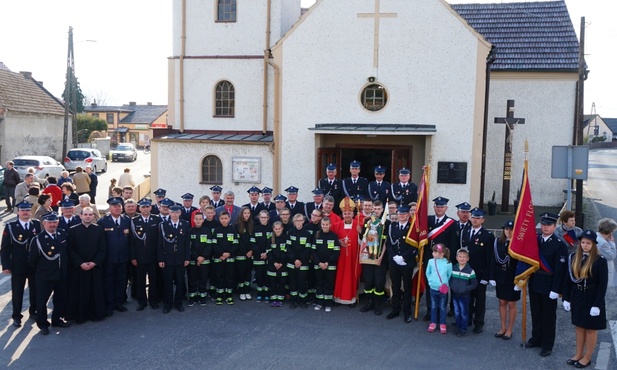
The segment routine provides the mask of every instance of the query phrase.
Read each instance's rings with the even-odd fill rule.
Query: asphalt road
[[[128,301],[129,312],[119,313],[99,323],[89,322],[66,329],[53,329],[50,336],[42,336],[32,321],[26,321],[24,327],[17,329],[11,326],[10,283],[8,276],[0,276],[0,364],[14,369],[90,369],[94,368],[143,369],[269,369],[282,368],[305,369],[427,369],[566,369],[565,360],[574,353],[574,330],[568,313],[558,308],[557,339],[552,355],[544,358],[538,356],[539,349],[521,349],[521,316],[520,305],[513,337],[510,341],[494,338],[493,334],[499,329],[497,301],[493,287],[487,291],[487,309],[484,332],[478,335],[470,334],[464,338],[427,332],[427,323],[421,321],[405,324],[400,317],[393,320],[385,320],[391,305],[385,304],[383,317],[359,312],[358,308],[337,307],[330,313],[309,309],[272,308],[263,303],[237,301],[233,306],[215,306],[210,301],[206,307],[188,307],[185,313],[174,311],[164,316],[160,309],[136,312],[136,302]],[[614,343],[610,330],[599,331],[597,349],[591,369],[617,369]],[[617,319],[616,287],[611,286],[607,295],[608,318],[614,323]],[[122,163],[110,163],[110,173],[101,175],[100,183],[108,183],[109,179],[125,167]],[[587,187],[599,180],[593,174],[597,162],[594,158]],[[527,339],[531,332],[530,312],[528,308]],[[609,168],[611,161],[604,163],[597,168]],[[603,209],[602,200],[598,196],[598,209]],[[420,306],[420,318],[424,313],[424,302]],[[142,166],[135,162],[135,175]],[[142,152],[138,161],[145,159]]]
[[[138,150],[137,160],[134,162],[113,162],[108,159],[108,170],[104,173],[100,172],[97,174],[99,182],[97,189],[97,196],[96,201],[97,205],[106,205],[108,191],[110,184],[110,180],[113,178],[118,179],[123,172],[125,168],[129,168],[136,184],[138,184],[144,180],[144,175],[150,175],[150,154],[144,154],[142,150]]]

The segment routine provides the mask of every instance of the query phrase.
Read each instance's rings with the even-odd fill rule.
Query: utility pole
[[[74,123],[75,119],[76,97],[73,80],[74,66],[73,41],[73,31],[72,27],[69,27],[68,49],[67,58],[67,67],[66,78],[67,78],[64,97],[65,112],[64,113],[63,143],[62,157],[64,157],[68,151],[68,142],[69,116],[71,113],[69,108],[71,100],[73,104],[72,122]],[[72,142],[74,141],[72,137]]]
[[[577,92],[577,118],[576,122],[577,128],[577,138],[576,145],[583,145],[584,135],[583,123],[584,119],[584,82],[587,78],[586,65],[584,57],[585,46],[585,17],[581,17],[579,55],[578,73]],[[583,228],[583,180],[577,179],[576,182],[575,205],[575,218],[578,226]]]

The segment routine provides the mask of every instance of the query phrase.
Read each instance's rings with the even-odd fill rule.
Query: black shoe
[[[162,312],[164,313],[162,314],[168,314],[171,310],[171,308],[169,307],[164,307]]]
[[[67,328],[71,326],[71,324],[67,322],[63,321],[58,321],[56,322],[52,322],[51,326],[54,327]]]
[[[430,313],[428,313],[423,317],[423,321],[427,322],[430,321]]]
[[[298,307],[298,304],[296,302],[292,302],[290,306],[290,309],[294,309]]]
[[[495,333],[494,337],[497,338],[502,338],[505,334],[505,332],[503,333],[496,332],[498,333]]]
[[[18,328],[22,326],[21,321],[20,319],[14,319],[13,324],[14,327]]]
[[[143,311],[146,307],[146,305],[141,304],[137,307],[137,311]]]
[[[567,365],[571,365],[573,366],[577,363],[578,363],[579,360],[568,359],[566,362]]]
[[[539,344],[537,344],[534,342],[530,340],[525,343],[525,348],[530,348],[539,347]]]
[[[203,307],[207,305],[207,301],[206,297],[203,297],[199,298],[200,307],[201,306]]]
[[[587,364],[584,364],[584,365],[579,361],[577,361],[574,365],[574,367],[579,368],[584,368],[589,366],[591,362],[590,360]]]
[[[372,299],[367,303],[367,304],[362,307],[361,307],[359,311],[364,313],[375,309],[375,306]]]
[[[188,308],[189,307],[193,307],[197,302],[196,300],[192,299],[187,303]]]
[[[184,306],[181,304],[179,305],[177,305],[176,308],[179,312],[184,312],[185,310]]]
[[[474,335],[475,334],[479,334],[483,332],[483,326],[481,325],[476,325],[473,330]]]
[[[374,310],[374,314],[377,316],[383,315],[382,314],[382,310],[380,306],[376,306]]]
[[[110,317],[113,316],[113,310],[109,310],[107,311],[106,311],[105,315],[106,317]]]
[[[128,310],[125,306],[122,305],[114,307],[114,311],[115,310],[119,312],[126,312]]]
[[[463,331],[459,330],[456,334],[457,337],[465,337],[467,335],[467,331]]]
[[[459,332],[460,334],[460,329],[455,325],[448,331],[454,335],[458,336]]]
[[[50,332],[48,328],[46,327],[40,329],[40,333],[43,335],[48,335]]]
[[[29,319],[35,321],[37,320],[37,315],[36,313],[32,314],[33,313],[29,314]]]
[[[393,311],[387,315],[386,318],[387,319],[389,320],[399,316],[400,314],[401,313],[397,311]]]
[[[405,315],[404,320],[405,323],[411,323],[412,321],[412,316],[410,315]]]
[[[157,310],[155,309],[159,309],[159,305],[157,304],[151,304],[150,306],[151,308]]]
[[[540,353],[540,356],[543,357],[549,356],[552,352],[552,350],[547,350],[543,349]],[[588,366],[587,364],[586,366]],[[576,365],[575,366],[576,368]]]

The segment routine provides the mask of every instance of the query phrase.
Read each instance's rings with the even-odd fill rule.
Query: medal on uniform
[[[51,250],[54,250],[56,248],[53,246],[51,246]],[[51,253],[51,252],[50,251],[50,253]]]
[[[21,241],[23,236],[21,235],[19,235],[18,238],[19,241]]]
[[[49,250],[48,255],[51,256],[52,254],[51,250],[50,252]]]

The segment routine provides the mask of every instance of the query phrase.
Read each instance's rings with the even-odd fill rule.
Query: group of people
[[[350,167],[351,177],[343,180],[336,179],[336,167],[331,164],[313,192],[313,202],[297,201],[298,190],[294,185],[272,198],[273,189],[252,187],[247,191],[249,202],[241,206],[235,205],[235,193],[211,186],[212,196],[202,196],[196,208],[193,194],[185,193],[180,204],[168,199],[163,188],[153,192],[155,199],[145,198],[136,202],[124,193],[108,198],[109,213],[95,222],[95,211],[85,203],[78,216],[74,214],[74,203],[67,199],[61,203],[59,216],[55,211],[42,216],[42,225],[32,218],[31,203],[18,203],[18,219],[6,226],[2,241],[3,272],[12,274],[14,326],[21,326],[23,293],[27,279],[30,291],[30,315],[35,317],[43,335],[49,332],[45,307],[52,291],[55,295],[51,326],[68,326],[70,321],[100,320],[116,311],[125,312],[129,279],[140,311],[163,304],[163,312],[185,311],[184,299],[188,306],[206,305],[208,296],[218,305],[233,304],[235,298],[268,302],[273,307],[281,307],[286,300],[292,309],[314,303],[314,309],[330,312],[335,303],[356,307],[361,281],[366,302],[359,310],[381,315],[388,273],[391,281],[391,312],[385,317],[392,320],[402,314],[406,323],[412,322],[411,306],[418,279],[425,298],[428,331],[447,333],[446,317],[455,315],[454,334],[463,338],[472,325],[474,334],[483,333],[487,285],[494,286],[499,300],[500,328],[495,338],[511,339],[521,289],[513,283],[518,262],[509,253],[514,223],[508,220],[498,238],[484,227],[485,212],[465,202],[456,205],[457,220],[446,215],[449,200],[443,196],[434,198],[434,215],[428,216],[428,243],[422,252],[406,242],[417,201],[417,187],[409,181],[409,169],[400,169],[398,183],[390,184],[382,180],[386,169],[377,165],[373,183],[359,176],[359,162],[353,161]],[[561,214],[562,224],[557,226],[558,215],[543,213],[538,243],[544,266],[528,279],[533,331],[527,347],[541,347],[540,356],[550,355],[555,341],[557,297],[562,293],[564,310],[572,310],[572,322],[576,326],[577,352],[567,363],[581,368],[589,365],[595,344],[595,333],[606,326],[604,299],[608,279],[606,259],[615,257],[615,244],[611,236],[617,227],[613,220],[601,220],[599,233],[575,228],[570,210]],[[422,276],[416,273],[422,255]]]

